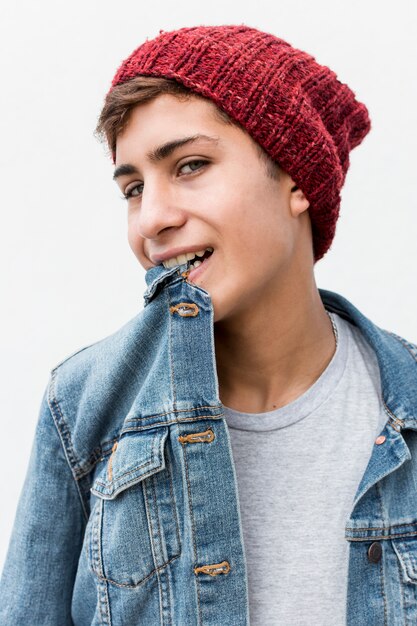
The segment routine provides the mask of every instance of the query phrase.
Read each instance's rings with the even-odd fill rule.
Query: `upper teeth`
[[[212,252],[213,252],[213,248],[209,247],[208,248],[195,252],[182,254],[176,257],[173,257],[162,262],[165,268],[170,268],[183,264],[192,259],[196,256],[202,257],[206,250]]]

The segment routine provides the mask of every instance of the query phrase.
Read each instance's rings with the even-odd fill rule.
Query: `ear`
[[[290,199],[290,209],[293,216],[297,217],[309,208],[310,204],[301,189],[299,189],[295,184],[293,180],[292,182],[291,192]]]

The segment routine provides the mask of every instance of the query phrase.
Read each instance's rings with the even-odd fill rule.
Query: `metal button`
[[[379,445],[383,444],[386,440],[386,436],[382,435],[379,435],[375,441],[375,444],[378,445]]]
[[[380,561],[382,554],[382,547],[380,542],[373,542],[370,546],[368,550],[368,558],[371,563],[376,563]]]

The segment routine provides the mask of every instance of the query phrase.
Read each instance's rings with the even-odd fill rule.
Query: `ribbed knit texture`
[[[353,91],[345,84],[339,81],[335,73],[326,66],[318,64],[314,57],[294,47],[276,36],[244,25],[190,27],[168,32],[161,30],[153,40],[147,40],[125,59],[114,76],[110,89],[139,75],[173,78],[196,93],[209,99],[242,125],[256,142],[289,174],[310,202],[309,212],[312,226],[315,263],[322,258],[329,248],[334,237],[340,208],[340,193],[349,165],[349,151],[361,143],[371,126],[367,108],[357,100]]]

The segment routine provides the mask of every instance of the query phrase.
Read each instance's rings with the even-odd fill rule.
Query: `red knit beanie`
[[[350,150],[359,145],[370,129],[370,120],[366,106],[357,101],[354,92],[345,84],[339,81],[335,73],[328,67],[318,64],[315,58],[275,36],[244,25],[224,25],[190,27],[168,32],[161,30],[153,40],[146,40],[122,63],[113,79],[110,89],[139,75],[162,77],[174,79],[198,94],[209,99],[242,125],[256,142],[287,172],[304,193],[310,204],[309,211],[313,236],[314,262],[318,261],[329,249],[335,233],[340,204],[340,193],[348,169]]]

